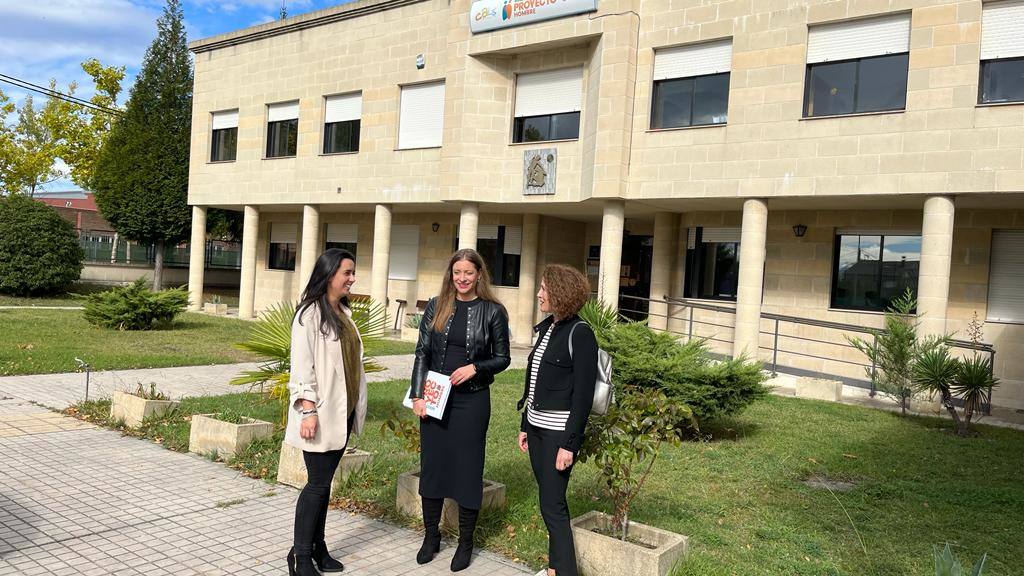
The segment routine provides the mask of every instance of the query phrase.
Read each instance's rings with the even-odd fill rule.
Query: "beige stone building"
[[[952,332],[961,340],[974,313],[984,324],[984,341],[995,347],[995,371],[1004,383],[992,400],[1000,409],[1024,410],[1024,34],[1024,1],[814,0],[364,0],[195,42],[195,86],[189,202],[194,206],[194,239],[202,238],[208,206],[245,211],[240,313],[249,317],[277,301],[296,298],[316,256],[328,245],[355,249],[361,280],[356,290],[390,302],[423,300],[436,293],[447,258],[455,247],[477,247],[488,259],[518,342],[529,342],[538,270],[547,262],[565,262],[587,270],[598,297],[680,333],[706,337],[721,352],[754,354],[787,372],[831,374],[864,381],[863,358],[845,343],[856,327],[878,327],[885,307],[908,287],[918,295],[924,333]],[[190,280],[193,302],[202,302],[202,250],[193,253]]]

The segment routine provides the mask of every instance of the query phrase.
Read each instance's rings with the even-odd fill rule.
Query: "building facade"
[[[979,318],[1003,383],[992,399],[1001,410],[1024,410],[1024,37],[1024,1],[848,0],[789,2],[781,0],[364,0],[195,42],[195,81],[189,201],[193,206],[193,245],[201,245],[207,207],[245,211],[240,313],[248,317],[280,300],[295,299],[324,247],[345,246],[357,254],[358,291],[387,302],[424,300],[438,291],[446,260],[455,247],[475,247],[486,256],[519,343],[530,340],[538,272],[546,262],[564,262],[588,271],[598,298],[648,317],[653,326],[704,338],[723,353],[754,355],[788,370],[864,379],[863,358],[845,343],[852,327],[879,327],[885,307],[908,288],[917,295],[922,332],[966,338],[969,321]],[[202,302],[202,250],[191,255],[192,302]]]

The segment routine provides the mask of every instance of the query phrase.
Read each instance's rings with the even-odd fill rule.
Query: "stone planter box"
[[[397,480],[396,506],[399,511],[414,518],[422,518],[421,498],[418,492],[420,477],[419,471],[405,473],[399,476]],[[506,488],[504,484],[484,479],[482,509],[486,510],[503,508],[506,503]],[[441,529],[458,530],[458,505],[454,500],[445,499],[442,515],[441,524]]]
[[[228,310],[228,305],[225,303],[214,303],[208,302],[203,304],[203,309],[205,313],[217,315],[226,315]]]
[[[113,421],[123,420],[126,426],[133,428],[140,426],[145,418],[158,417],[177,407],[180,402],[168,400],[149,400],[124,392],[117,391],[113,393],[111,406],[110,417]]]
[[[401,328],[401,333],[400,338],[402,341],[417,342],[419,335],[419,328],[413,328],[403,325]]]
[[[227,457],[241,452],[255,440],[272,437],[274,430],[274,425],[268,422],[247,418],[242,418],[243,423],[237,424],[216,419],[215,414],[197,415],[192,415],[189,445],[189,451],[203,455],[214,453],[220,457]]]
[[[277,478],[277,482],[301,489],[308,481],[302,450],[282,441]],[[349,447],[344,455],[332,481],[332,493],[340,483],[344,482],[350,474],[369,463],[372,459],[372,454],[355,448]]]
[[[795,388],[795,394],[797,397],[837,402],[841,402],[843,395],[843,386],[841,381],[802,377],[796,379]]]
[[[654,546],[650,548],[594,532],[595,528],[606,530],[610,528],[611,517],[601,512],[591,511],[571,521],[578,567],[582,576],[666,576],[675,564],[686,554],[688,547],[688,538],[682,535],[629,521],[628,536]]]

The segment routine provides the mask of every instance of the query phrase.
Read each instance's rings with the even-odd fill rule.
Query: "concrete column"
[[[649,299],[663,301],[665,296],[671,292],[671,281],[675,261],[678,257],[678,215],[670,212],[659,212],[655,214],[651,281]],[[668,310],[667,304],[651,302],[649,306],[649,316],[648,323],[651,328],[662,330],[666,330],[668,326],[667,318]]]
[[[300,264],[298,289],[300,295],[305,289],[314,267],[316,261],[320,253],[320,213],[318,205],[304,205],[303,210],[303,215],[300,251]]]
[[[539,283],[537,276],[537,256],[539,240],[539,214],[523,214],[522,239],[518,299],[518,314],[512,325],[515,343],[527,345],[532,344],[532,331],[534,323],[536,300],[536,294]]]
[[[739,260],[739,272],[733,350],[733,358],[745,355],[751,359],[757,359],[759,337],[768,210],[766,201],[761,199],[747,199],[743,205],[742,227]]]
[[[946,331],[946,322],[955,211],[953,198],[944,196],[933,196],[925,201],[923,214],[920,265],[918,283],[918,312],[922,317],[918,335],[944,335]]]
[[[254,318],[256,263],[257,247],[259,232],[259,210],[256,206],[247,205],[244,209],[242,249],[239,306],[239,318]]]
[[[392,209],[390,205],[378,204],[375,210],[375,217],[373,251],[371,274],[371,298],[383,305],[387,305],[388,282],[390,259],[392,215]]]
[[[194,311],[201,310],[203,303],[203,293],[205,262],[206,232],[207,208],[203,206],[192,206],[192,224],[190,248],[189,274],[188,278],[189,290],[189,309]]]
[[[609,200],[605,203],[603,212],[598,291],[598,296],[601,302],[617,310],[619,297],[619,286],[621,271],[621,260],[624,225],[624,202],[620,200]]]
[[[459,231],[459,249],[469,248],[476,249],[477,245],[478,226],[479,216],[479,206],[477,203],[467,202],[462,205],[460,218]]]
[[[688,229],[681,224],[684,222],[682,214],[677,214],[677,226],[675,230],[675,244],[676,250],[671,271],[669,295],[681,299],[684,295],[687,241]],[[686,334],[688,316],[687,310],[680,306],[668,306],[669,317],[667,330],[677,334]]]

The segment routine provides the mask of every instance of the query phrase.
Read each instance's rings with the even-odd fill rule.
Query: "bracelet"
[[[314,412],[308,413],[303,413],[300,420],[304,420],[309,418],[310,417],[316,417],[318,413]]]
[[[300,413],[304,416],[315,415],[317,414],[317,410],[318,409],[315,408],[308,410],[300,410]]]

